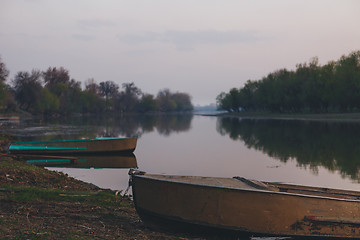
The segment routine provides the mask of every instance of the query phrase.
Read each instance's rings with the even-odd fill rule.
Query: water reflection
[[[217,124],[217,131],[222,135],[229,135],[230,139],[243,141],[248,148],[253,148],[281,161],[285,162],[295,158],[299,166],[308,167],[316,174],[320,165],[331,171],[339,170],[343,178],[348,177],[354,180],[360,181],[360,123],[350,122],[326,122],[304,121],[270,120],[253,120],[234,118],[219,118]]]
[[[79,117],[68,119],[43,121],[45,120],[24,120],[16,123],[10,127],[0,130],[3,132],[13,136],[17,137],[19,141],[50,140],[85,138],[106,137],[127,137],[140,136],[146,133],[156,131],[161,135],[168,136],[174,133],[189,131],[191,128],[191,123],[193,118],[193,114],[147,114],[145,115],[132,115],[113,117],[106,117],[102,116],[96,117]]]
[[[46,156],[30,156],[30,155],[23,157],[29,163],[39,166],[47,167],[70,168],[82,168],[86,169],[91,168],[99,169],[108,168],[137,168],[137,161],[135,156],[132,152],[131,154],[113,155],[102,155],[80,156],[73,157],[57,156],[52,157]]]
[[[74,120],[69,125],[86,126],[99,126],[96,131],[96,136],[124,136],[128,137],[135,136],[140,136],[147,132],[151,132],[157,130],[159,134],[167,136],[173,133],[181,132],[189,130],[191,126],[191,122],[193,118],[193,114],[146,114],[140,115],[134,114],[136,115],[130,115],[107,118],[90,118],[89,117],[72,119]]]

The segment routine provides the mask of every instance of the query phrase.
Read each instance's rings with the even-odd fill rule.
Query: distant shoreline
[[[316,121],[339,121],[360,122],[360,113],[323,113],[305,114],[275,113],[257,113],[229,113],[207,114],[203,114],[203,116],[207,116],[228,117],[236,117],[244,119],[259,119],[288,120],[293,120]]]
[[[248,112],[230,113],[222,111],[215,111],[203,111],[181,112],[183,113],[176,112],[166,113],[162,112],[140,113],[136,113],[134,114],[128,113],[128,115],[149,115],[157,114],[161,115],[186,114],[190,114],[202,116],[221,117],[235,117],[245,119],[259,119],[288,120],[293,120],[316,121],[350,121],[355,122],[360,121],[360,113],[276,113],[254,112]],[[0,121],[18,121],[25,115],[17,113],[12,114],[0,114]]]

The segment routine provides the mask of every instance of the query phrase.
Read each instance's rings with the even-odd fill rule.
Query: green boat
[[[18,142],[14,142],[10,144],[9,148],[9,152],[13,154],[34,154],[38,155],[45,154],[49,155],[64,154],[97,154],[120,153],[131,153],[135,150],[137,142],[137,137],[132,137],[130,138],[104,138],[84,139],[66,140],[44,141]]]

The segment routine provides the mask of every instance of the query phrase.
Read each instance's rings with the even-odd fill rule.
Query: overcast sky
[[[337,60],[343,55],[348,55],[351,51],[360,50],[360,1],[352,0],[159,0],[0,0],[0,55],[10,72],[9,81],[18,71],[45,70],[49,67],[63,67],[69,71],[72,78],[82,82],[93,77],[97,83],[110,80],[119,84],[133,82],[144,92],[156,95],[160,89],[168,88],[174,92],[185,92],[191,94],[194,105],[214,103],[217,95],[222,91],[227,91],[233,87],[241,87],[248,79],[257,80],[280,68],[295,69],[296,64],[307,62],[313,57],[317,56],[321,65],[331,60]]]

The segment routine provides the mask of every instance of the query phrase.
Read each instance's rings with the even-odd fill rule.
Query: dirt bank
[[[14,160],[14,156],[4,155],[0,155],[0,233],[1,239],[124,239],[206,239],[182,234],[167,232],[158,232],[147,228],[137,215],[132,202],[128,197],[123,198],[109,190],[101,189],[93,185],[76,180],[62,173],[52,171]]]

